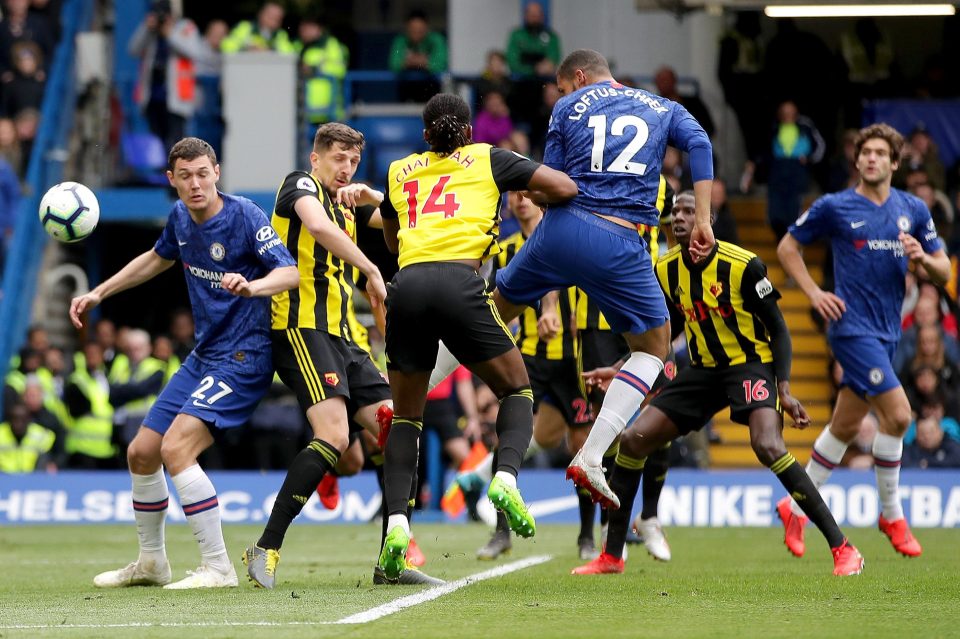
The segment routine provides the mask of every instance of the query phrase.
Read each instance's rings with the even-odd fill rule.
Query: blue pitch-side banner
[[[39,474],[16,476],[0,475],[0,525],[63,523],[121,523],[134,521],[128,474],[121,472],[64,472],[54,475]],[[777,526],[775,503],[785,492],[772,474],[766,471],[693,471],[671,470],[658,508],[661,521],[668,526]],[[960,471],[904,471],[900,479],[905,513],[914,527],[958,527],[960,523]],[[284,473],[214,472],[209,474],[216,488],[225,523],[259,523],[265,520],[284,477]],[[828,505],[842,526],[875,526],[879,512],[873,472],[836,471],[822,491]],[[523,471],[519,483],[531,511],[541,523],[574,523],[578,521],[576,497],[561,471]],[[366,473],[341,480],[341,505],[334,511],[325,510],[314,495],[306,506],[298,521],[316,523],[365,523],[377,512],[381,498],[373,473]],[[176,494],[171,485],[171,504],[168,520],[183,523],[184,515],[175,502]]]

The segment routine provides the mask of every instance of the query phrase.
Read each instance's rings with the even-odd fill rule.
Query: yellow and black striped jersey
[[[576,303],[576,325],[579,330],[593,329],[600,330],[611,330],[610,325],[600,311],[599,307],[581,290],[577,288]],[[643,224],[638,224],[637,228],[640,235],[644,240],[651,256],[652,264],[656,264],[659,256],[660,248],[659,243],[660,227]],[[669,216],[675,194],[666,179],[661,175],[656,206],[662,220]]]
[[[687,251],[680,245],[675,246],[662,256],[656,266],[657,277],[674,316],[682,315],[691,363],[695,368],[721,368],[751,362],[773,362],[769,334],[756,312],[763,301],[777,300],[780,296],[767,277],[766,267],[756,255],[733,244],[717,241],[713,251],[707,260],[698,264],[693,263]]]
[[[538,310],[527,306],[518,319],[519,331],[515,337],[521,354],[555,360],[576,357],[576,338],[570,327],[570,319],[576,303],[576,288],[570,287],[559,292],[557,312],[560,320],[561,329],[554,338],[548,341],[540,339],[537,328],[540,314]],[[520,231],[500,241],[502,251],[493,258],[493,270],[490,281],[494,282],[497,270],[506,267],[520,249],[526,239]]]
[[[330,253],[313,238],[294,209],[295,203],[302,197],[311,197],[319,199],[328,218],[356,242],[357,219],[353,211],[337,204],[312,174],[296,170],[286,177],[278,190],[271,223],[296,261],[300,277],[299,288],[272,296],[272,329],[311,328],[351,340],[351,333],[348,315],[351,309],[355,278],[355,268]]]
[[[441,156],[433,152],[414,154],[392,163],[388,172],[387,194],[380,208],[382,218],[399,220],[399,268],[417,263],[475,259],[482,260],[499,252],[499,204],[502,191],[526,189],[539,164],[512,152],[482,144],[469,144],[449,155]]]

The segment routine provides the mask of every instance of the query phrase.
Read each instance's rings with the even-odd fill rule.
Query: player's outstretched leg
[[[632,457],[621,450],[617,457],[610,485],[620,499],[621,508],[608,512],[608,527],[606,539],[600,555],[592,561],[573,570],[572,574],[582,575],[595,574],[616,574],[624,572],[624,563],[623,554],[630,516],[643,472],[645,459]]]
[[[641,513],[634,519],[632,529],[641,539],[649,554],[656,559],[662,561],[670,561],[672,554],[665,535],[658,519],[658,507],[660,496],[662,492],[669,466],[669,457],[670,443],[650,455],[645,462],[642,479],[642,494],[643,500]]]
[[[198,540],[201,554],[201,564],[196,570],[188,572],[188,576],[182,580],[163,586],[167,589],[181,589],[235,587],[238,583],[236,572],[227,555],[222,530],[219,504],[213,484],[198,464],[194,464],[171,477],[178,493],[181,505],[193,532],[194,538]]]
[[[827,482],[834,469],[839,465],[849,444],[839,439],[832,432],[829,423],[818,437],[813,446],[810,459],[806,467],[806,473],[817,490]],[[791,498],[789,502],[789,514],[783,506],[783,500],[777,504],[778,514],[784,526],[785,536],[784,542],[791,553],[798,557],[804,556],[805,550],[804,528],[807,519],[801,506]]]
[[[164,521],[167,513],[169,496],[163,469],[161,466],[156,472],[144,475],[131,473],[133,510],[137,525],[140,553],[137,560],[120,569],[103,572],[94,577],[94,586],[102,588],[111,588],[132,586],[167,585],[171,580],[171,569],[165,553],[164,532]]]
[[[835,566],[834,574],[838,576],[856,575],[861,573],[864,561],[858,550],[844,536],[822,498],[803,468],[790,453],[786,452],[773,461],[768,466],[788,492],[802,507],[805,514],[818,528],[824,536],[833,554]],[[790,519],[791,513],[782,499],[778,506],[778,512],[782,518],[786,516],[785,526],[803,524]],[[760,459],[764,464],[768,460],[755,444]],[[783,451],[783,444],[777,446]]]
[[[615,509],[620,507],[618,497],[608,486],[601,466],[603,455],[634,417],[652,385],[664,368],[663,360],[649,353],[635,351],[619,371],[608,388],[600,411],[584,446],[574,458],[567,470],[567,477],[579,486],[589,489],[596,500],[604,506]],[[661,327],[653,331],[663,332]]]
[[[516,390],[501,398],[497,421],[498,447],[496,472],[488,490],[488,497],[496,509],[504,513],[512,530],[521,537],[533,537],[537,529],[533,516],[529,513],[516,484],[517,475],[532,436],[533,426],[533,396],[531,388],[527,386]]]
[[[388,580],[397,580],[406,567],[406,554],[411,534],[408,516],[409,501],[417,465],[420,432],[422,431],[422,417],[403,417],[394,415],[386,443],[384,471],[385,495],[387,526],[379,561],[379,566]]]

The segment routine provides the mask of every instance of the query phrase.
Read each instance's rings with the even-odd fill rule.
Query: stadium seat
[[[168,182],[164,173],[167,163],[167,154],[162,141],[152,133],[146,132],[134,132],[121,135],[121,146],[124,162],[133,172],[135,180],[149,184],[166,186]]]

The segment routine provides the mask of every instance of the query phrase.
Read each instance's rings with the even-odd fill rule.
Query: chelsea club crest
[[[218,242],[214,242],[210,247],[209,252],[212,259],[216,261],[222,261],[225,256],[225,249],[223,245]]]

